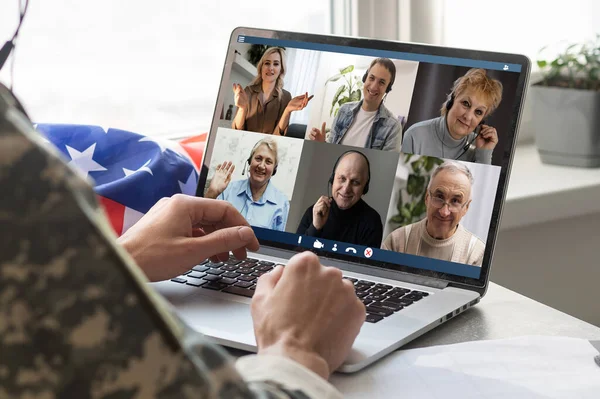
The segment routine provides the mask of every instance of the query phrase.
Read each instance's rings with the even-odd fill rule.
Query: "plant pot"
[[[532,121],[536,143],[542,162],[549,164],[583,167],[600,167],[600,92],[576,89],[539,86],[531,86],[531,92],[533,103]]]

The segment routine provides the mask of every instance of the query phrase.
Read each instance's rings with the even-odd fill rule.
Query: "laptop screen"
[[[262,245],[298,251],[310,249],[320,255],[386,269],[437,277],[452,281],[481,285],[486,281],[506,187],[530,63],[524,56],[380,41],[236,28],[231,37],[215,112],[196,195],[228,201],[249,221]]]

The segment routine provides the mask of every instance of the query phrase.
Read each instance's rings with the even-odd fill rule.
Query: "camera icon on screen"
[[[313,246],[314,248],[318,249],[322,249],[324,246],[324,244],[317,239],[317,240],[314,241]]]

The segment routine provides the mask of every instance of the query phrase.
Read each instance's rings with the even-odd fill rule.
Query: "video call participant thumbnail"
[[[370,173],[370,164],[368,159],[362,152],[351,150],[344,153],[336,160],[328,183],[331,187],[331,197],[321,196],[314,205],[310,206],[305,212],[297,229],[297,234],[323,238],[352,244],[376,247],[380,246],[383,234],[383,227],[379,213],[365,202],[361,197],[369,191]]]
[[[465,216],[472,201],[471,192],[474,181],[472,173],[464,164],[454,161],[446,161],[433,172],[425,197],[426,211],[426,218],[420,221],[397,229],[388,235],[382,245],[382,249],[477,266],[481,266],[485,248],[485,243],[460,224],[461,219]]]
[[[396,74],[396,68],[393,62],[387,58],[378,58],[373,60],[363,77],[363,100],[347,103],[341,106],[326,142],[373,149],[396,151],[399,149],[399,142],[402,128],[399,120],[383,104],[385,97],[392,89]],[[309,134],[309,139],[317,141],[325,142],[325,122],[320,129],[314,127]]]
[[[283,88],[286,70],[285,51],[278,47],[273,47],[266,50],[257,65],[257,75],[251,83],[243,89],[240,84],[233,83],[234,101],[237,108],[236,115],[232,123],[232,129],[243,130],[269,134],[284,135],[288,127],[291,113],[305,108],[312,97],[308,93],[292,98],[290,93]]]
[[[488,117],[499,105],[502,99],[503,84],[499,81],[488,77],[485,69],[470,69],[466,74],[455,81],[450,95],[442,107],[440,117],[416,123],[406,131],[402,140],[402,152],[407,153],[474,162],[485,164],[491,164],[493,151],[498,142],[498,135],[495,128],[486,124],[484,118]]]
[[[279,162],[277,142],[270,138],[263,138],[255,144],[247,160],[242,175],[244,175],[247,166],[248,178],[231,182],[231,177],[235,167],[230,160],[217,165],[214,175],[204,197],[228,201],[233,205],[252,226],[267,228],[280,231],[284,231],[289,211],[289,201],[285,194],[278,189],[271,181],[271,177],[277,173],[277,167]]]

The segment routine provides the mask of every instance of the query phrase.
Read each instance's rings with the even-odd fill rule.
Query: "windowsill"
[[[515,157],[513,162],[506,201],[501,224],[503,230],[591,214],[600,212],[600,168],[581,168],[542,164],[535,145],[531,144],[517,146]]]

